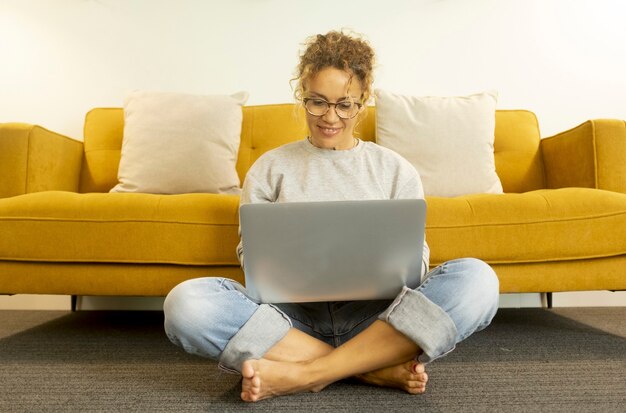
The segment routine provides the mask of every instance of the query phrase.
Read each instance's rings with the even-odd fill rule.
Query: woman
[[[354,377],[369,384],[400,388],[412,394],[424,393],[428,378],[423,365],[448,353],[463,339],[488,325],[495,314],[498,303],[498,279],[487,263],[474,259],[460,259],[447,262],[427,273],[428,249],[425,245],[426,262],[423,268],[421,285],[414,290],[406,288],[393,301],[365,301],[269,305],[255,303],[246,294],[245,288],[230,279],[205,278],[186,281],[172,290],[165,301],[165,329],[170,339],[191,353],[219,360],[221,368],[242,373],[241,399],[255,401],[279,395],[305,391],[318,391],[341,378]],[[393,152],[370,142],[364,142],[354,136],[354,127],[365,110],[364,103],[370,98],[374,55],[370,46],[359,38],[338,32],[330,32],[310,39],[298,65],[296,97],[306,108],[306,120],[310,133],[306,139],[288,144],[266,153],[251,167],[244,182],[241,203],[337,200],[423,198],[423,190],[418,173],[408,162]],[[240,243],[238,251],[241,263],[243,251]]]

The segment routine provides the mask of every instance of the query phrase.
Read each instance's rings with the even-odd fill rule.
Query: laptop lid
[[[257,300],[264,303],[337,301],[393,299],[405,285],[413,289],[419,285],[422,266],[426,203],[420,199],[379,200],[245,204],[240,209],[246,289]]]

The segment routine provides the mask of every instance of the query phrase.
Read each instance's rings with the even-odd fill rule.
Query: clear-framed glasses
[[[321,98],[314,97],[312,98],[303,98],[304,105],[308,113],[314,116],[320,117],[327,113],[331,106],[334,106],[334,109],[338,117],[342,119],[351,119],[358,115],[359,111],[363,104],[349,100],[345,100],[335,103],[331,103]]]

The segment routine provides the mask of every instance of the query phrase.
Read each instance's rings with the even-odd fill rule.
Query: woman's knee
[[[183,282],[174,288],[167,296],[164,305],[165,320],[164,327],[167,335],[172,342],[182,347],[190,353],[212,358],[218,357],[230,338],[240,329],[256,310],[258,305],[249,300],[244,293],[245,289],[239,284],[234,281],[222,278],[201,278]]]
[[[183,282],[174,287],[168,294],[164,302],[164,310],[166,317],[177,317],[181,315],[187,316],[196,313],[195,308],[198,305],[205,305],[203,298],[212,293],[218,292],[223,281],[221,278],[200,278],[196,279],[191,279]]]
[[[432,295],[433,301],[447,311],[456,313],[460,316],[475,314],[480,317],[495,313],[497,309],[499,298],[499,283],[496,274],[488,264],[476,258],[463,258],[449,261],[443,264],[433,275],[433,279],[425,284],[436,284],[425,288],[428,290],[427,296]],[[433,281],[438,278],[438,282]]]
[[[194,317],[194,314],[198,314],[197,306],[206,304],[198,301],[198,294],[199,290],[213,289],[214,284],[217,291],[219,283],[218,279],[206,278],[200,279],[193,279],[182,282],[173,288],[168,294],[164,302],[165,329],[169,337],[180,335],[181,330],[185,330],[190,323],[190,319]]]
[[[466,275],[477,285],[480,285],[483,290],[487,290],[493,292],[499,292],[499,280],[494,270],[485,262],[479,259],[473,258],[465,258],[460,260],[465,268]]]
[[[472,258],[465,258],[457,260],[461,268],[460,271],[463,275],[464,283],[464,292],[468,299],[482,301],[492,306],[497,304],[499,297],[499,280],[494,270],[486,263],[480,259]]]
[[[468,309],[472,309],[479,318],[483,318],[486,322],[490,322],[497,310],[499,302],[499,281],[495,272],[488,264],[481,260],[473,258],[467,258],[462,260],[464,277],[466,281],[463,293]]]
[[[473,290],[477,293],[484,296],[487,293],[490,297],[499,294],[500,284],[498,277],[493,269],[489,264],[477,258],[461,258],[456,260],[450,261],[450,264],[458,266],[457,271],[463,274],[463,278],[469,290]]]
[[[497,311],[499,300],[499,284],[497,276],[494,271],[487,263],[475,258],[464,258],[451,261],[443,265],[447,267],[445,271],[447,275],[454,275],[449,281],[455,284],[447,286],[455,292],[442,307],[446,310],[456,324],[460,339],[464,339],[470,334],[487,326],[491,321]]]
[[[206,329],[207,323],[221,313],[224,305],[222,295],[223,285],[226,280],[222,278],[199,278],[185,281],[173,288],[167,296],[164,303],[164,312],[165,318],[164,327],[169,339],[179,346],[182,338],[198,336]]]

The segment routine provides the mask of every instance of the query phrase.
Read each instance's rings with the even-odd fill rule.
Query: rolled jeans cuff
[[[422,351],[417,359],[424,363],[428,363],[452,351],[456,345],[457,329],[453,321],[446,312],[420,292],[404,287],[402,291],[394,301],[384,312],[379,315],[379,319],[387,322],[418,345]]]
[[[240,373],[242,364],[245,360],[262,358],[268,350],[284,337],[292,326],[291,320],[281,311],[275,307],[269,304],[261,304],[251,317],[229,341],[220,356],[218,366],[223,370],[234,373]]]

